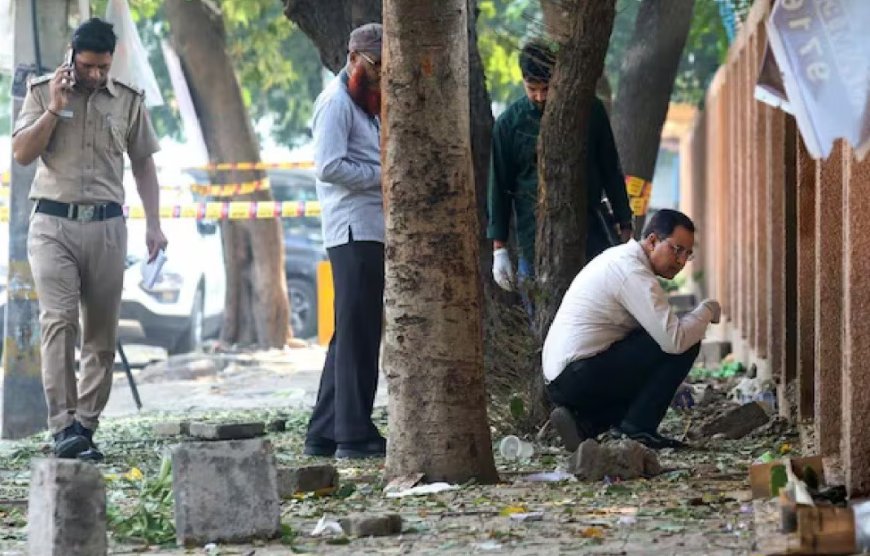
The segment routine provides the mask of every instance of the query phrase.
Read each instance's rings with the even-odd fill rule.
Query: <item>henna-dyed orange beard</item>
[[[381,108],[381,94],[380,89],[373,89],[364,68],[361,65],[356,67],[349,76],[348,83],[348,90],[351,97],[357,105],[361,107],[365,112],[372,116],[379,116]]]

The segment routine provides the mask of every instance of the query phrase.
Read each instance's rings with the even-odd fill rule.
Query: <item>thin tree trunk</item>
[[[222,15],[200,0],[166,0],[165,6],[173,44],[180,57],[193,100],[211,162],[260,162],[259,146],[241,96],[241,92],[226,49]],[[286,287],[281,224],[276,218],[246,221],[226,221],[221,224],[227,279],[227,288],[222,341],[232,344],[252,344],[264,347],[283,347],[292,333],[289,327],[289,304]],[[217,182],[235,183],[262,178],[262,172],[240,171],[220,173]],[[272,200],[270,191],[261,191],[253,194],[237,197],[232,200]]]
[[[488,484],[497,480],[486,413],[482,343],[480,287],[475,190],[470,139],[467,0],[385,0],[385,31],[384,73],[385,109],[382,158],[387,211],[385,364],[390,394],[390,434],[386,473],[389,478],[422,471],[430,481],[464,482],[472,478]]]
[[[691,23],[695,0],[644,0],[640,6],[632,39],[624,55],[620,73],[618,89],[613,108],[613,129],[624,172],[628,176],[633,176],[652,182],[663,127],[667,114],[674,82]],[[641,230],[643,218],[636,220],[637,235]]]
[[[539,203],[537,217],[536,256],[536,273],[539,292],[536,309],[536,326],[541,339],[545,338],[560,303],[572,280],[584,265],[587,223],[586,162],[589,111],[598,80],[601,74],[615,14],[615,0],[561,0],[561,4],[570,14],[566,39],[559,49],[539,137]]]

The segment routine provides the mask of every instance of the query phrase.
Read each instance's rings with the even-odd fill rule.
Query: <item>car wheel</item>
[[[309,281],[297,278],[290,278],[287,282],[288,295],[290,306],[290,325],[293,331],[294,337],[305,339],[313,337],[317,334],[317,298],[314,284]]]
[[[170,354],[181,354],[201,350],[203,344],[204,332],[204,301],[202,289],[198,288],[195,295],[191,314],[187,329],[183,333],[174,347],[170,350]]]

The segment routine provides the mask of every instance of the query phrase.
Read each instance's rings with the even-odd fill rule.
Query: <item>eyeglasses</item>
[[[380,71],[381,67],[381,60],[375,61],[371,57],[360,51],[356,52],[376,70]]]
[[[685,258],[683,259],[688,262],[694,260],[694,254],[692,249],[686,249],[685,247],[678,245],[674,243],[668,238],[664,238],[662,241],[670,247],[674,254],[677,259]]]

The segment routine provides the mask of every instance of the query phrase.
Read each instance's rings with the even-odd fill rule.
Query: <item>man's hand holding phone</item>
[[[66,116],[66,107],[69,101],[69,91],[71,91],[75,83],[75,74],[73,58],[73,52],[70,48],[68,52],[64,63],[57,69],[50,85],[50,100],[48,108],[49,110],[59,116]]]

